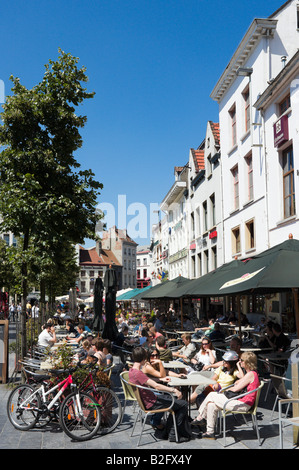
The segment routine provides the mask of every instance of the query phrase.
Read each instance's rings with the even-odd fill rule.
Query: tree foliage
[[[23,297],[27,296],[29,274],[28,270],[33,256],[40,278],[56,270],[56,256],[62,256],[62,251],[68,244],[83,243],[85,238],[94,238],[95,228],[99,216],[95,209],[102,184],[95,180],[92,170],[82,170],[74,154],[83,144],[80,132],[86,122],[86,116],[76,115],[76,108],[86,100],[94,97],[94,92],[88,92],[84,85],[88,80],[85,67],[78,68],[79,59],[60,50],[58,60],[47,63],[42,81],[29,90],[21,84],[19,78],[12,77],[12,95],[7,97],[6,102],[3,106],[2,121],[0,128],[0,144],[3,149],[0,154],[0,211],[2,222],[2,230],[13,232],[21,241],[20,253],[21,265],[20,273]]]

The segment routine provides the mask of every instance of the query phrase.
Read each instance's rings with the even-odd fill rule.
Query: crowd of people
[[[255,401],[256,389],[260,383],[257,368],[257,356],[252,352],[241,353],[242,342],[239,336],[232,336],[227,344],[226,350],[219,361],[214,346],[216,340],[225,340],[226,336],[220,327],[221,317],[212,319],[183,333],[179,339],[183,343],[174,349],[166,331],[169,326],[169,319],[167,315],[156,312],[155,316],[149,315],[141,317],[137,323],[123,313],[119,314],[117,318],[118,336],[113,342],[94,336],[82,318],[76,326],[69,317],[64,320],[68,333],[67,340],[81,346],[79,360],[88,362],[92,358],[96,358],[99,364],[105,368],[111,365],[115,354],[120,355],[122,367],[129,370],[129,380],[136,385],[148,388],[152,390],[142,389],[141,394],[145,407],[149,410],[157,411],[168,407],[171,402],[171,397],[156,395],[155,391],[169,392],[175,396],[174,409],[179,437],[179,442],[185,442],[191,438],[194,427],[199,427],[201,438],[214,439],[217,413],[227,399],[224,390],[228,387],[234,392],[250,392],[246,397],[232,400],[229,405],[232,410],[248,410]],[[285,351],[290,345],[290,340],[282,331],[280,325],[262,321],[254,327],[260,332],[260,347],[269,347],[274,351]],[[197,373],[211,380],[211,384],[193,387],[192,393],[183,400],[180,388],[168,386],[170,378],[185,376]],[[163,413],[156,412],[152,417],[151,423],[160,437],[174,441],[175,433],[171,416],[165,424],[162,420]],[[57,342],[54,325],[51,321],[45,325],[39,337],[38,345],[50,347]],[[180,360],[185,366],[181,373],[164,367],[165,363],[173,360]],[[190,423],[188,407],[194,403],[198,409],[198,416]],[[131,359],[127,362],[128,354]],[[194,341],[199,338],[200,342]]]

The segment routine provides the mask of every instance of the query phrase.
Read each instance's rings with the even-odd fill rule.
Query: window
[[[240,232],[240,227],[235,227],[237,228],[232,229],[232,254],[240,253],[241,251]]]
[[[216,224],[216,213],[215,198],[215,194],[212,194],[210,197],[211,216],[212,221],[211,219],[212,224],[213,228]]]
[[[81,270],[81,277],[85,277],[86,275],[86,271],[85,270]]]
[[[231,132],[232,146],[234,146],[237,144],[237,140],[236,121],[236,108],[235,103],[229,111],[230,118]]]
[[[245,223],[245,242],[246,250],[249,250],[255,248],[255,234],[254,225],[254,221],[253,219]]]
[[[196,264],[195,260],[196,258],[194,254],[192,257],[191,255],[191,278],[196,278]]]
[[[89,277],[94,278],[95,274],[94,270],[90,270],[89,273]]]
[[[196,224],[195,233],[195,237],[198,237],[199,236],[201,232],[200,231],[200,211],[199,206],[196,210]]]
[[[248,200],[249,201],[253,200],[254,196],[253,195],[253,175],[252,158],[252,154],[249,155],[249,156],[245,158],[245,159],[247,166],[247,188],[248,194],[247,192]]]
[[[239,209],[239,178],[238,165],[231,170],[231,171],[233,179],[233,209],[235,210]]]
[[[290,106],[290,94],[288,94],[279,104],[279,116],[281,116]]]
[[[213,265],[213,269],[216,269],[217,267],[217,249],[215,245],[213,248],[212,246],[212,251]]]
[[[203,206],[203,231],[207,231],[208,229],[207,212],[207,201],[205,201],[202,206]]]
[[[291,146],[283,152],[282,156],[283,174],[283,187],[284,209],[284,218],[287,218],[295,214],[295,199],[294,180],[294,176],[293,153],[293,147]]]
[[[242,94],[243,95],[244,105],[244,116],[245,128],[245,132],[249,131],[250,129],[250,104],[249,85]]]
[[[212,175],[212,169],[211,154],[207,157],[207,168],[206,173],[207,171],[207,177],[213,176]]]
[[[205,273],[208,273],[209,271],[209,252],[210,251],[206,250],[204,252],[205,265],[204,270],[205,268]]]
[[[84,293],[86,292],[86,282],[85,281],[81,281],[81,292]]]
[[[195,227],[194,212],[192,212],[191,215],[191,239],[193,240],[195,237]]]
[[[198,276],[199,278],[202,274],[202,265],[201,258],[201,254],[200,252],[197,256],[197,268]]]

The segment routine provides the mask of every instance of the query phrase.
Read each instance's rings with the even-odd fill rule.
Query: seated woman
[[[206,431],[202,434],[202,438],[211,439],[215,439],[215,426],[219,410],[223,409],[224,404],[228,399],[224,393],[211,392],[204,400],[199,409],[199,414],[195,421],[203,430],[204,426],[204,421],[206,418]],[[243,378],[236,381],[229,391],[243,393],[244,389],[248,392],[256,389],[260,384],[259,378],[257,372],[257,356],[252,352],[244,352],[241,357],[241,363],[246,372]],[[238,399],[233,399],[228,403],[226,408],[229,410],[246,412],[254,405],[257,392],[253,392]]]
[[[177,396],[178,392],[175,388],[166,386],[155,381],[148,377],[142,370],[147,360],[147,351],[142,347],[137,346],[133,351],[132,358],[134,362],[132,367],[129,370],[129,381],[134,384],[144,387],[149,387],[160,391],[164,391],[173,393]],[[180,443],[189,441],[191,434],[188,419],[188,406],[186,401],[177,399],[174,402],[172,409],[174,409]],[[149,390],[140,389],[140,395],[144,405],[147,410],[159,410],[170,406],[171,402],[171,397],[159,397]],[[175,442],[175,433],[172,416],[169,416],[167,422],[168,441]]]
[[[216,369],[214,376],[211,378],[217,383],[209,385],[203,389],[202,385],[197,387],[191,395],[190,399],[191,403],[195,402],[199,405],[211,391],[220,391],[221,389],[233,384],[241,375],[239,370],[240,366],[239,361],[239,357],[237,353],[233,351],[227,351],[223,356],[223,365]]]
[[[181,377],[186,375],[184,374],[178,374],[170,370],[164,368],[162,361],[160,359],[160,354],[158,349],[155,349],[152,351],[147,350],[147,358],[141,370],[147,375],[154,380],[161,380],[166,382],[170,380],[169,376],[170,377]]]
[[[216,352],[213,346],[212,342],[209,337],[204,336],[202,340],[201,346],[199,351],[191,360],[190,369],[192,369],[187,372],[191,372],[192,370],[199,371],[205,366],[209,366],[215,363],[216,359]]]
[[[100,352],[101,350],[104,354],[106,358],[106,367],[109,367],[113,365],[113,359],[111,341],[108,339],[101,339],[100,344]]]
[[[104,344],[102,339],[100,338],[95,338],[91,343],[93,351],[93,356],[95,356],[98,360],[98,365],[100,365],[105,368],[107,367],[107,358],[103,350],[104,348]]]

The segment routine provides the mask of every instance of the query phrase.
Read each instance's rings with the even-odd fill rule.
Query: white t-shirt
[[[40,334],[38,340],[38,345],[41,346],[46,347],[50,347],[54,344],[53,341],[53,336],[49,333],[47,329],[45,328]]]
[[[32,309],[32,317],[36,317],[37,318],[39,314],[39,307],[37,306],[33,306]]]
[[[209,353],[203,354],[202,351],[200,351],[195,355],[194,359],[195,359],[199,362],[205,365],[210,365],[211,363],[210,359],[210,355]],[[212,354],[216,360],[216,352],[215,350],[211,350]]]

